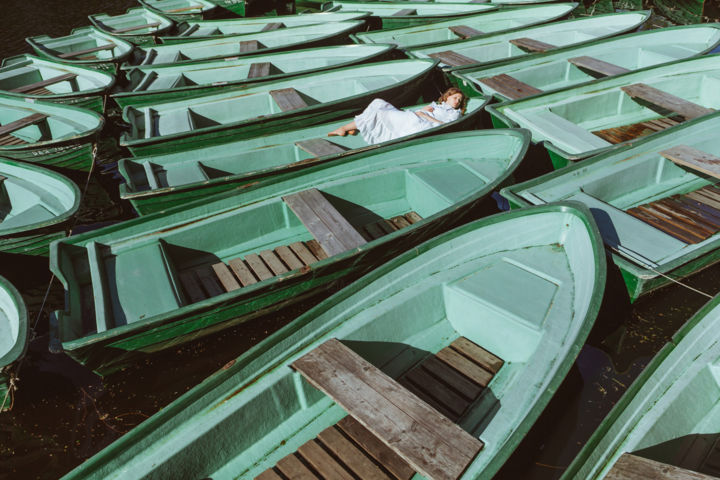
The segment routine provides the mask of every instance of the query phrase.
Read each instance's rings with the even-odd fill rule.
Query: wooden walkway
[[[292,367],[302,373],[309,382],[327,394],[350,414],[344,419],[327,429],[257,477],[262,480],[272,480],[300,478],[313,479],[410,479],[415,471],[433,479],[454,479],[460,476],[482,448],[482,442],[460,428],[455,422],[479,396],[502,365],[503,361],[461,336],[449,346],[430,356],[402,376],[399,381],[391,379],[335,339],[331,339],[295,362]]]

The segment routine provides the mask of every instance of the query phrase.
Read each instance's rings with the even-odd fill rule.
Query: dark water
[[[47,259],[0,255],[0,273],[15,283],[27,303],[31,321],[36,324],[36,333],[20,371],[13,411],[0,415],[0,479],[58,478],[125,433],[226,363],[316,303],[317,299],[149,359],[103,380],[67,357],[48,353],[47,312],[63,307],[63,291],[58,281],[50,283]],[[602,312],[570,375],[541,418],[498,477],[509,479],[553,479],[559,476],[623,392],[673,333],[708,299],[681,286],[668,287],[629,306],[619,279],[612,274]],[[138,4],[133,0],[3,0],[0,58],[31,51],[22,38],[38,34],[65,35],[73,28],[88,25],[87,14],[106,12],[114,15]],[[83,174],[73,178],[82,186],[88,184],[76,232],[133,217],[132,209],[117,199],[117,177],[113,163],[125,153],[108,144],[101,147],[100,165],[88,180]],[[720,291],[720,267],[711,268],[684,282],[713,296]],[[119,126],[112,121],[104,133],[106,138],[117,137]],[[585,11],[607,7],[606,2],[585,2]],[[639,7],[639,2],[627,0],[628,7]],[[662,19],[655,19],[656,25],[662,25]]]

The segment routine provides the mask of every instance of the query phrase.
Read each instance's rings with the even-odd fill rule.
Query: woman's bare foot
[[[356,129],[350,129],[349,131],[348,129],[346,133],[350,135],[357,135],[359,131]]]
[[[340,127],[335,130],[328,133],[327,135],[328,137],[335,136],[346,136],[348,132],[342,127]]]

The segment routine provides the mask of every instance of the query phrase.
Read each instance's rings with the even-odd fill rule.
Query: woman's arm
[[[423,111],[416,111],[415,114],[419,116],[432,122],[442,124],[443,122],[434,118]]]

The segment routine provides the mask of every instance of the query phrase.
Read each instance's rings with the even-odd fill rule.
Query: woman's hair
[[[461,94],[462,98],[459,109],[463,115],[466,110],[468,98],[459,88],[455,87],[450,87],[443,93],[437,101],[437,103],[443,103],[446,99],[452,95],[457,94]]]

